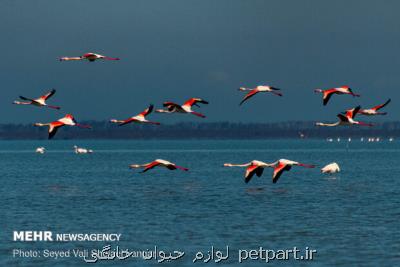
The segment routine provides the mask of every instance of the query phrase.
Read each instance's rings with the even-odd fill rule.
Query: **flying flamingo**
[[[172,102],[165,102],[164,101],[163,106],[167,108],[166,110],[161,109],[157,109],[156,112],[163,113],[176,113],[174,112],[181,113],[190,113],[197,116],[204,118],[206,117],[203,114],[196,112],[192,110],[192,106],[197,106],[199,107],[198,103],[207,104],[208,104],[208,102],[202,99],[198,98],[190,98],[190,99],[186,101],[183,105],[179,105]]]
[[[317,121],[316,126],[326,126],[328,127],[343,126],[359,125],[364,126],[373,126],[372,124],[364,123],[365,122],[355,121],[354,119],[361,107],[359,106],[358,106],[354,108],[345,112],[345,115],[341,114],[336,115],[339,119],[339,121],[335,123],[324,123],[318,122]]]
[[[157,166],[164,167],[170,170],[174,170],[179,169],[184,171],[188,171],[189,169],[182,167],[168,161],[160,159],[157,159],[152,162],[144,164],[133,164],[128,166],[131,168],[139,168],[144,167],[144,170],[140,172],[142,173],[146,172],[151,169],[152,169]]]
[[[337,94],[339,95],[344,94],[348,94],[353,96],[354,97],[358,97],[361,95],[353,93],[352,89],[348,86],[342,86],[340,87],[323,90],[321,89],[315,89],[314,91],[319,93],[323,93],[323,105],[326,105],[330,99],[333,94]]]
[[[247,100],[255,95],[260,92],[270,92],[276,95],[281,96],[282,96],[282,94],[278,92],[275,92],[281,90],[281,89],[275,87],[263,85],[260,85],[255,88],[250,88],[240,87],[239,90],[242,91],[249,91],[251,92],[247,93],[243,100],[241,101],[239,105],[241,105]]]
[[[391,99],[388,99],[384,104],[378,105],[372,108],[368,109],[360,109],[358,112],[358,114],[370,116],[373,115],[385,115],[388,113],[386,112],[379,112],[377,111],[384,107],[391,102]]]
[[[115,58],[109,57],[102,55],[94,53],[87,53],[83,55],[78,57],[62,57],[58,60],[63,61],[80,60],[85,60],[85,59],[91,62],[95,62],[94,61],[99,59],[112,60],[120,60],[119,58]]]
[[[67,114],[66,116],[58,120],[48,123],[35,123],[34,126],[49,126],[48,133],[49,131],[48,139],[49,139],[53,138],[59,128],[65,126],[65,125],[72,126],[76,126],[82,128],[90,128],[92,127],[88,125],[84,125],[77,123],[73,116],[69,114]]]
[[[255,173],[259,178],[261,176],[264,170],[264,168],[268,167],[272,167],[275,165],[256,160],[252,160],[251,162],[243,164],[237,164],[225,163],[224,166],[227,167],[248,167],[246,168],[245,177],[245,183],[247,183],[251,180]]]
[[[29,102],[14,101],[13,104],[22,105],[32,105],[40,107],[46,106],[45,107],[56,109],[60,109],[61,108],[57,106],[47,105],[46,100],[48,99],[55,94],[56,90],[54,89],[51,90],[51,91],[44,95],[36,99],[33,99],[27,98],[23,96],[18,96],[23,100],[24,100]]]
[[[284,171],[289,171],[293,165],[309,168],[314,168],[314,165],[305,164],[285,159],[280,159],[273,163],[266,163],[258,160],[254,160],[248,163],[242,164],[237,164],[225,163],[224,166],[228,167],[232,167],[236,166],[241,167],[247,167],[245,174],[245,182],[248,183],[255,174],[259,177],[261,176],[265,167],[270,167],[274,168],[272,179],[273,183],[276,183]]]
[[[120,126],[133,122],[140,123],[146,123],[160,125],[160,123],[158,122],[154,122],[146,120],[145,117],[151,113],[153,109],[153,105],[150,105],[148,108],[139,114],[130,118],[125,120],[121,120],[111,119],[110,122],[115,123],[119,123],[119,127]]]

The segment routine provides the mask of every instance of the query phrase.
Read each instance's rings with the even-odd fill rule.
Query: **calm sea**
[[[277,266],[400,266],[400,145],[397,141],[373,143],[354,141],[350,143],[302,140],[244,141],[52,141],[0,141],[0,266],[87,266],[82,258],[74,257],[55,259],[41,256],[37,258],[13,256],[14,249],[43,251],[44,250],[101,249],[106,245],[132,251],[153,250],[155,246],[169,255],[175,250],[186,252],[181,259],[160,263],[155,259],[145,261],[139,258],[100,260],[95,264],[102,266],[158,266],[162,264],[170,266]],[[243,163],[255,159],[271,162],[281,157],[305,163],[319,165],[317,169],[295,168],[284,174],[276,185],[271,182],[272,169],[266,169],[262,178],[255,177],[248,185],[243,182],[244,168],[223,168],[224,162]],[[13,242],[13,231],[46,230],[55,233],[121,233],[121,242]],[[283,261],[248,260],[241,264],[237,263],[239,251],[261,248],[278,251],[296,247],[302,252],[307,248],[317,250],[313,260]],[[149,162],[157,158],[166,159],[188,168],[189,172],[154,169],[142,174],[128,168],[128,164]],[[213,261],[192,263],[197,252],[202,251],[206,256],[212,247],[225,253],[228,245],[229,258],[217,264]],[[342,173],[334,175],[322,175],[318,169],[334,160],[340,164]],[[94,154],[76,155],[72,151],[74,144],[93,149]],[[45,146],[48,152],[42,155],[33,153],[37,146]]]

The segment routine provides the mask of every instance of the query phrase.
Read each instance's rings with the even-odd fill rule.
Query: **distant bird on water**
[[[246,167],[245,178],[245,182],[248,183],[255,174],[259,177],[262,175],[264,168],[269,167],[274,168],[272,179],[273,183],[276,183],[284,171],[289,171],[293,165],[300,166],[308,168],[314,168],[314,165],[305,164],[285,159],[280,159],[273,163],[266,163],[258,160],[254,160],[248,163],[243,164],[239,164],[225,163],[224,166],[227,167],[236,167],[234,166],[242,167]]]
[[[51,91],[40,97],[36,99],[33,99],[27,98],[23,96],[19,96],[20,98],[21,99],[27,101],[27,102],[18,101],[14,101],[13,104],[22,105],[32,105],[40,107],[46,107],[56,109],[60,109],[60,107],[56,106],[48,105],[46,102],[46,100],[53,96],[57,90],[53,89]]]
[[[282,95],[280,92],[276,92],[282,90],[280,89],[275,87],[264,85],[260,85],[255,88],[250,88],[240,87],[239,90],[242,91],[250,91],[250,92],[246,94],[246,95],[240,103],[239,105],[241,105],[250,98],[260,92],[269,92],[279,96],[283,96]]]
[[[119,127],[120,126],[133,122],[138,123],[144,123],[160,125],[160,123],[158,122],[147,121],[145,117],[151,113],[153,109],[153,105],[150,105],[149,107],[139,114],[125,120],[121,120],[111,119],[110,122],[114,123],[118,123]]]
[[[339,121],[335,123],[326,123],[318,122],[317,121],[316,126],[326,126],[328,127],[343,126],[359,125],[364,126],[373,126],[372,124],[364,123],[365,122],[355,121],[354,119],[361,107],[359,106],[358,106],[354,108],[345,112],[345,115],[341,114],[336,115],[339,119]]]
[[[94,53],[87,53],[83,55],[78,57],[62,57],[58,60],[63,61],[80,60],[87,60],[91,62],[95,62],[94,61],[99,59],[110,60],[120,60],[119,58],[115,58],[102,55]]]
[[[37,148],[36,148],[35,152],[40,154],[44,154],[45,152],[45,147],[39,147]]]
[[[354,97],[358,97],[361,95],[353,93],[352,89],[348,86],[342,86],[340,87],[323,90],[324,89],[315,89],[314,91],[317,93],[322,93],[323,95],[323,105],[326,105],[330,99],[333,94],[339,94],[337,95],[346,94],[351,95]]]
[[[128,166],[131,168],[142,168],[143,166],[144,170],[140,172],[143,173],[149,171],[147,170],[153,169],[153,168],[158,166],[160,167],[164,167],[170,170],[174,170],[179,169],[184,171],[188,171],[189,169],[182,167],[168,161],[161,159],[157,159],[149,163],[143,164],[132,164]]]
[[[381,104],[369,109],[360,109],[358,112],[359,114],[364,115],[370,116],[373,115],[385,115],[388,113],[386,112],[378,112],[380,109],[384,107],[391,102],[391,99],[388,99],[385,103]]]
[[[74,146],[74,150],[76,154],[84,154],[93,153],[93,150],[84,148],[81,148],[75,145]]]
[[[325,166],[321,169],[321,173],[328,173],[330,174],[340,172],[340,168],[338,164],[336,162],[332,162],[334,163],[331,163]]]
[[[208,104],[208,102],[200,98],[190,98],[190,99],[186,101],[183,105],[179,105],[175,103],[171,102],[165,102],[164,101],[163,106],[167,108],[166,110],[161,109],[157,109],[156,112],[163,113],[189,113],[195,115],[199,117],[205,118],[206,117],[202,114],[194,111],[192,109],[193,106],[197,106],[199,107],[198,103],[207,104]]]
[[[49,127],[48,132],[49,133],[48,138],[49,139],[53,138],[56,133],[58,129],[66,125],[71,126],[76,126],[82,128],[91,128],[91,126],[85,125],[84,125],[77,123],[73,116],[69,114],[66,115],[66,116],[56,121],[55,121],[48,123],[35,123],[34,126],[39,126],[39,127],[43,126],[47,126]]]

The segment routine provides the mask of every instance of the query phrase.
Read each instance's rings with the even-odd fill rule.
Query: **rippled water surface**
[[[0,213],[0,266],[86,266],[82,258],[13,258],[13,249],[36,250],[65,250],[77,248],[101,248],[108,244],[131,250],[161,249],[167,252],[185,251],[184,257],[172,263],[161,263],[170,266],[191,266],[196,252],[210,250],[211,246],[224,251],[229,246],[229,259],[218,264],[197,262],[193,265],[265,266],[266,262],[259,260],[238,264],[238,249],[290,249],[295,246],[303,251],[306,247],[317,250],[313,261],[269,262],[273,266],[400,266],[400,146],[398,142],[383,141],[379,143],[353,142],[330,143],[323,141],[291,140],[257,141],[48,141],[0,141]],[[244,168],[223,168],[224,162],[243,163],[255,159],[271,162],[283,158],[321,166],[337,161],[343,172],[335,175],[322,175],[319,170],[296,167],[283,175],[276,185],[271,182],[272,169],[266,169],[263,176],[245,184],[243,180]],[[54,233],[121,233],[121,242],[81,242],[12,242],[12,233],[17,230],[48,230]],[[157,158],[166,159],[188,168],[189,172],[155,169],[143,174],[128,168],[128,164],[149,162]],[[125,260],[101,261],[98,266],[159,266],[155,260],[129,258]],[[94,149],[94,154],[76,155],[72,151],[73,144]],[[37,146],[46,146],[48,153],[41,155],[33,153]]]

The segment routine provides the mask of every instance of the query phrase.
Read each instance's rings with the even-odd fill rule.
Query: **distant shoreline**
[[[386,122],[377,124],[373,127],[316,127],[313,122],[296,121],[269,123],[243,123],[221,122],[184,122],[173,124],[165,124],[158,126],[137,124],[122,126],[114,125],[106,121],[84,121],[83,123],[92,125],[93,129],[89,130],[72,127],[63,127],[57,134],[55,140],[92,139],[97,140],[128,140],[132,139],[145,140],[240,140],[287,139],[299,139],[302,135],[304,138],[315,139],[360,137],[369,138],[367,137],[395,138],[400,136],[400,121]],[[42,140],[47,139],[47,129],[34,127],[30,124],[0,124],[0,140]]]

